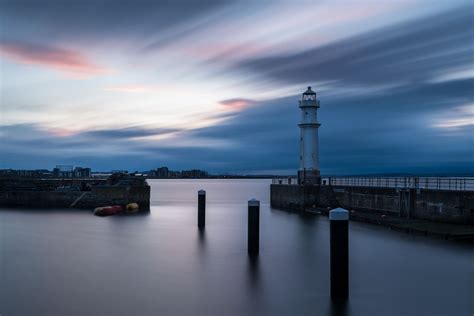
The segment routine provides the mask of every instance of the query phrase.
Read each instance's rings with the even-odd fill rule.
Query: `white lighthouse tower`
[[[298,172],[298,180],[299,184],[320,184],[319,154],[318,133],[318,129],[320,125],[317,118],[317,111],[320,106],[319,101],[316,97],[316,93],[309,88],[303,93],[302,98],[298,103],[302,113],[301,123],[297,125],[300,127],[300,166]]]

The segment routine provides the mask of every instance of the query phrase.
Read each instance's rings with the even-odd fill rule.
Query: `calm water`
[[[329,297],[329,226],[326,217],[305,217],[272,209],[269,205],[269,180],[152,180],[152,208],[150,214],[141,216],[99,218],[84,210],[0,210],[0,312],[2,316],[21,315],[316,315],[472,315],[474,311],[474,247],[395,232],[380,227],[350,222],[350,300],[345,307],[331,305]],[[249,261],[246,252],[246,201],[253,197],[261,200],[261,251],[258,262]],[[196,225],[196,191],[201,188],[207,189],[207,220],[205,234],[199,234]]]

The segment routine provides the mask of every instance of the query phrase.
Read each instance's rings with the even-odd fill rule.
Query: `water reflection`
[[[265,314],[265,309],[262,309],[265,299],[265,293],[264,288],[261,283],[261,279],[260,262],[258,256],[250,256],[249,254],[247,261],[246,274],[247,278],[246,282],[247,294],[246,292],[247,300],[247,315],[260,315]]]
[[[68,209],[51,211],[35,210],[22,211],[6,209],[0,211],[0,307],[2,315],[31,315],[40,311],[45,315],[280,315],[412,315],[427,314],[440,315],[467,314],[472,311],[472,265],[473,246],[411,235],[376,226],[350,222],[350,302],[332,302],[329,297],[329,222],[325,216],[300,215],[272,209],[268,203],[270,180],[218,180],[208,181],[160,181],[152,184],[152,212],[143,216],[97,218],[89,211]],[[249,257],[247,253],[247,202],[249,195],[261,199],[260,252],[259,257]],[[198,231],[196,217],[196,191],[204,186],[207,192],[208,203],[206,228]]]
[[[202,228],[198,228],[198,245],[201,251],[205,250],[206,246],[206,232],[204,227],[200,227]]]
[[[349,315],[348,310],[349,310],[348,307],[349,302],[346,300],[331,300],[330,305],[329,303],[330,309],[330,310],[328,314],[332,316],[347,316]]]
[[[257,256],[252,256],[248,255],[247,267],[248,283],[250,286],[250,288],[254,289],[258,288],[260,277],[259,257]]]

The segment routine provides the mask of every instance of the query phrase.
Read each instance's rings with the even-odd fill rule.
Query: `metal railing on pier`
[[[412,188],[421,189],[469,191],[474,191],[474,177],[321,177],[321,185],[342,186],[375,187],[397,188],[406,189]],[[283,177],[281,178],[274,178],[272,181],[273,184],[298,185],[298,181],[296,177]]]

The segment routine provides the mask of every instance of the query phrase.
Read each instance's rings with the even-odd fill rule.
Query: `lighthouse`
[[[319,153],[318,130],[320,126],[317,117],[317,111],[320,106],[319,100],[317,100],[315,92],[311,90],[311,87],[307,87],[309,88],[303,93],[302,98],[299,102],[299,107],[301,110],[301,123],[298,125],[300,129],[300,164],[298,172],[298,180],[299,184],[308,185],[320,184]]]

